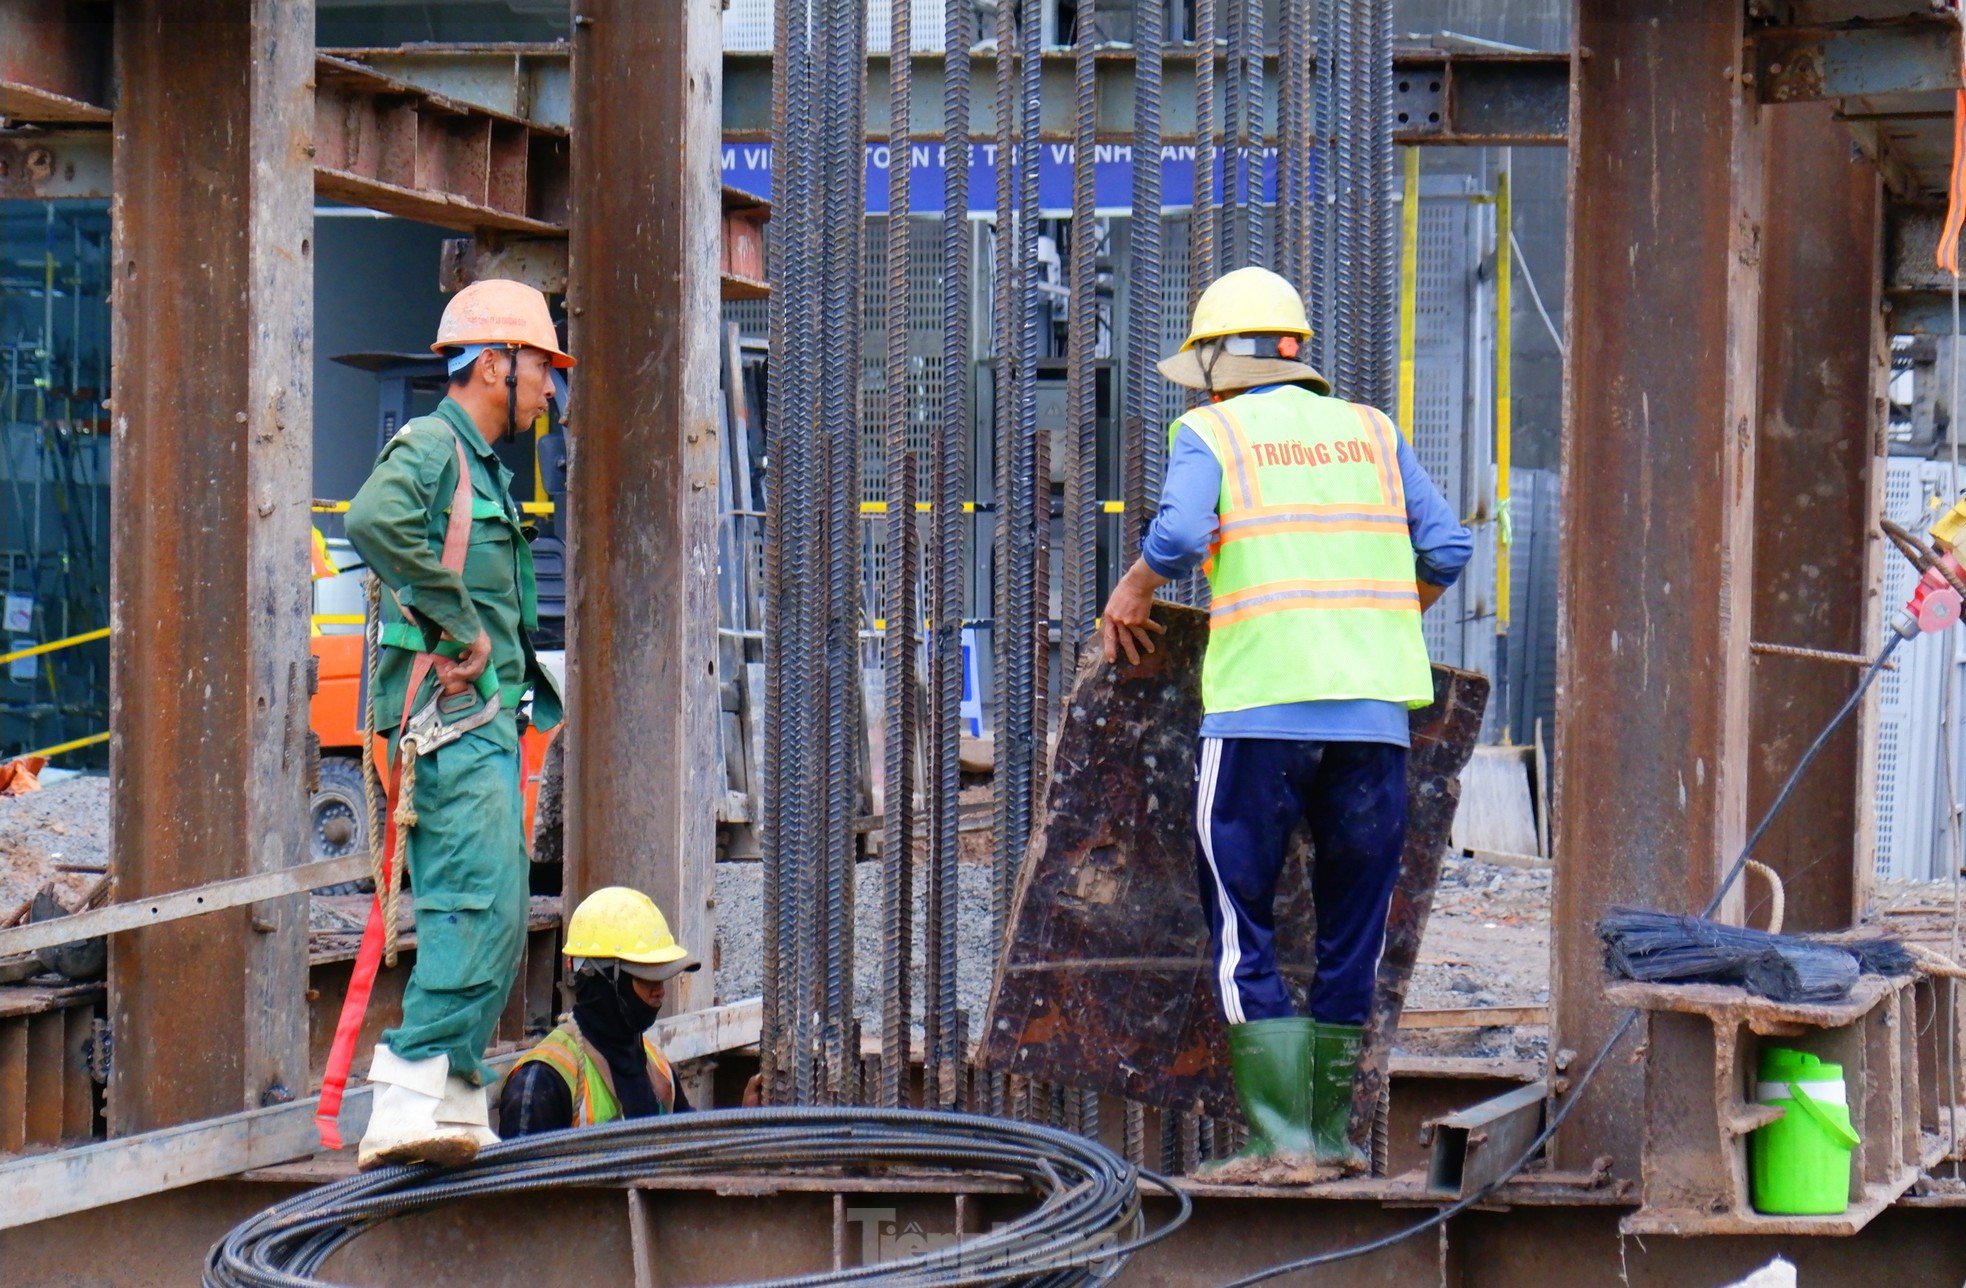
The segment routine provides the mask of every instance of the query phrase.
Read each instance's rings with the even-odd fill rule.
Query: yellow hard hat
[[[1178,352],[1158,362],[1157,368],[1169,381],[1189,388],[1212,391],[1248,388],[1263,384],[1304,382],[1320,393],[1330,393],[1329,382],[1301,358],[1312,333],[1301,296],[1283,276],[1253,265],[1229,272],[1210,284],[1197,301],[1189,335]]]
[[[614,886],[597,889],[582,900],[568,921],[563,952],[568,958],[613,960],[637,966],[665,966],[686,961],[690,955],[675,939],[661,910],[648,895],[627,887]],[[694,969],[687,965],[676,969]]]
[[[554,368],[572,368],[577,361],[561,349],[544,294],[525,283],[501,279],[487,279],[472,283],[452,297],[443,314],[432,352],[474,345],[521,345],[546,351]]]
[[[1250,266],[1227,273],[1209,285],[1197,301],[1189,335],[1181,348],[1184,352],[1204,340],[1238,334],[1293,334],[1306,339],[1313,335],[1300,294],[1285,278],[1266,269]]]

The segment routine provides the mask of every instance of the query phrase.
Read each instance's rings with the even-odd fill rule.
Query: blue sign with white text
[[[1103,214],[1124,214],[1131,208],[1134,149],[1128,144],[1099,144],[1094,157],[1095,204]],[[726,142],[722,147],[722,182],[770,201],[773,195],[773,145],[767,142]],[[939,141],[923,141],[910,147],[910,205],[915,213],[940,213],[943,207],[948,147]],[[1047,215],[1068,215],[1072,204],[1072,170],[1076,148],[1067,142],[1042,142],[1039,146],[1039,205]],[[1161,147],[1161,196],[1163,209],[1184,209],[1192,203],[1196,149],[1191,144],[1169,145]],[[996,169],[1000,149],[995,142],[976,140],[969,151],[969,209],[972,214],[993,214],[996,207]],[[884,143],[867,143],[865,150],[866,211],[871,215],[886,214],[891,149]],[[1246,187],[1251,172],[1261,167],[1263,201],[1274,201],[1276,188],[1276,149],[1265,148],[1260,159],[1252,156],[1241,183]],[[1225,158],[1217,153],[1217,192],[1224,191]]]

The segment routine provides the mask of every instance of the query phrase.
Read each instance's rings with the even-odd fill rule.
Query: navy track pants
[[[1198,758],[1196,822],[1198,892],[1208,920],[1216,987],[1229,1024],[1290,1016],[1295,1010],[1274,957],[1274,901],[1288,843],[1300,820],[1308,824],[1313,843],[1312,892],[1316,915],[1316,975],[1307,1000],[1312,1018],[1325,1023],[1362,1024],[1368,1016],[1388,910],[1406,838],[1406,748],[1376,743],[1203,737]]]

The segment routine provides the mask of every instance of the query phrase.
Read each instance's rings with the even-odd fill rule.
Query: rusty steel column
[[[716,626],[720,238],[719,133],[721,13],[717,0],[575,0],[569,301],[576,369],[572,421],[570,671],[566,815],[568,900],[613,883],[642,889],[661,904],[678,939],[703,959],[704,969],[671,982],[666,1011],[699,1009],[713,997],[714,808],[725,787],[717,739]]]
[[[1743,839],[1747,772],[1749,625],[1763,138],[1756,105],[1741,83],[1743,8],[1683,0],[1580,0],[1572,125],[1571,349],[1564,437],[1552,985],[1552,1054],[1558,1077],[1597,1050],[1617,1017],[1603,999],[1602,949],[1593,926],[1608,904],[1624,903],[1697,911]],[[1619,1176],[1637,1175],[1642,1093],[1639,1066],[1621,1053],[1607,1063],[1557,1139],[1565,1167],[1610,1153]]]
[[[1883,494],[1885,395],[1890,356],[1880,308],[1882,195],[1877,168],[1854,149],[1848,129],[1826,102],[1767,109],[1769,151],[1781,160],[1765,221],[1761,410],[1756,448],[1755,567],[1752,620],[1754,641],[1856,654],[1875,654],[1882,631],[1879,579],[1882,545],[1875,530]],[[1873,864],[1873,699],[1860,722],[1848,725],[1829,743],[1760,846],[1757,857],[1784,877],[1788,930],[1840,929],[1851,924],[1865,897]],[[1857,668],[1758,653],[1752,662],[1748,818],[1759,819],[1799,757],[1858,681]],[[1747,900],[1751,924],[1766,925],[1767,893],[1751,880]]]
[[[311,495],[313,0],[129,0],[117,10],[113,51],[120,96],[115,121],[111,733],[114,868],[119,902],[304,862],[308,764],[309,499]],[[306,897],[297,896],[113,937],[109,964],[114,1050],[108,1109],[112,1133],[132,1133],[308,1094]]]

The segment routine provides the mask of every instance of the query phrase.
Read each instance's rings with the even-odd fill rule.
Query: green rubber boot
[[[1281,1179],[1277,1172],[1301,1165],[1308,1170],[1313,1150],[1311,1119],[1313,1021],[1301,1016],[1247,1022],[1229,1026],[1229,1045],[1234,1082],[1248,1132],[1248,1144],[1234,1156],[1210,1163],[1199,1173],[1206,1179],[1224,1181]]]
[[[1363,1042],[1363,1026],[1313,1022],[1310,1126],[1315,1158],[1320,1164],[1334,1165],[1347,1172],[1363,1172],[1370,1164],[1363,1152],[1350,1140],[1349,1131],[1354,1082]]]

